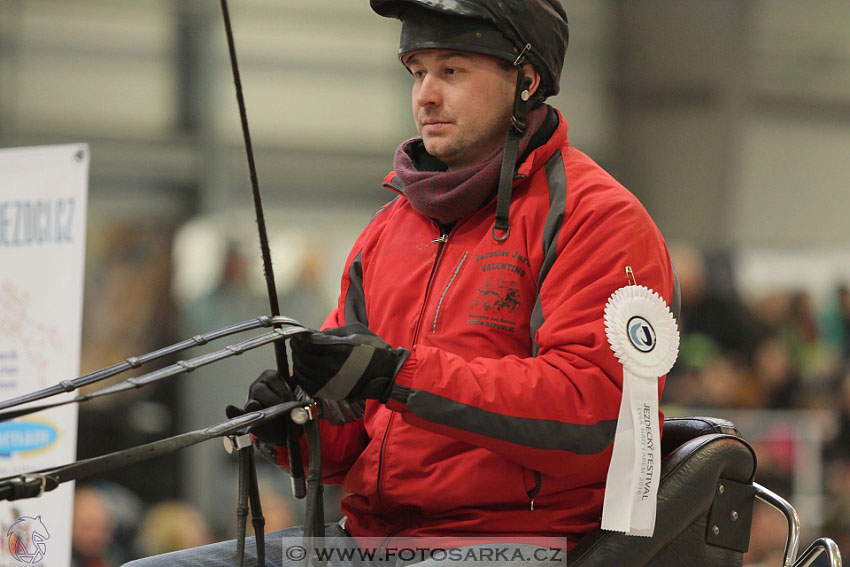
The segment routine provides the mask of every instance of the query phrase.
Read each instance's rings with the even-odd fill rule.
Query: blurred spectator
[[[207,293],[195,298],[185,306],[182,313],[183,319],[184,334],[191,332],[211,331],[257,315],[266,313],[268,309],[266,297],[258,293],[254,293],[247,284],[248,274],[247,256],[234,243],[228,243],[222,261],[220,278],[217,285]]]
[[[753,357],[752,372],[752,378],[754,391],[750,397],[754,403],[752,407],[783,409],[797,407],[800,401],[800,382],[799,375],[792,363],[791,356],[782,339],[777,336],[771,335],[762,340],[757,347]]]
[[[761,294],[759,297],[755,298],[753,312],[764,334],[769,335],[780,335],[790,316],[791,306],[790,308],[791,298],[788,292],[781,290],[770,290]]]
[[[797,290],[791,296],[789,316],[784,329],[788,349],[796,367],[801,374],[807,388],[813,393],[818,393],[826,385],[836,377],[839,368],[838,355],[822,338],[811,296],[806,290]]]
[[[836,396],[834,396],[835,402],[835,408],[838,415],[838,432],[833,443],[829,448],[827,456],[832,458],[833,460],[850,459],[850,367],[845,372]],[[847,478],[849,485],[845,488],[850,495],[850,474]]]
[[[671,247],[671,257],[680,282],[682,306],[679,324],[685,340],[682,345],[683,354],[688,355],[688,339],[701,336],[710,338],[724,352],[741,363],[747,363],[754,349],[757,335],[755,320],[750,312],[735,294],[733,282],[729,281],[730,275],[724,270],[719,271],[723,276],[712,274],[703,255],[695,247],[679,244]]]
[[[842,342],[840,343],[842,355],[845,361],[850,360],[850,286],[845,284],[840,286],[837,291],[839,309],[839,313]]]
[[[116,524],[106,496],[101,490],[92,486],[80,486],[75,492],[73,516],[72,537],[72,567],[109,567],[121,565],[127,558],[115,542]]]
[[[145,505],[141,497],[123,485],[113,482],[99,481],[91,485],[102,493],[105,497],[114,522],[115,532],[113,538],[114,545],[121,550],[122,555],[129,555],[132,548],[133,542]]]
[[[275,531],[298,525],[302,523],[298,517],[294,507],[294,501],[292,497],[283,495],[274,487],[282,483],[274,483],[266,481],[260,481],[259,488],[262,506],[262,510],[265,518],[265,532],[269,533]]]
[[[838,351],[842,361],[846,363],[850,358],[850,287],[846,284],[841,284],[836,289],[833,299],[833,303],[828,308],[824,316],[824,331],[825,339],[831,343]]]
[[[746,407],[752,405],[753,388],[748,378],[748,369],[757,341],[756,320],[734,292],[735,287],[727,270],[716,270],[712,273],[702,253],[692,246],[678,244],[670,247],[671,256],[680,284],[682,307],[679,322],[681,337],[679,360],[668,378],[665,393],[665,402],[695,407]]]
[[[826,472],[826,491],[831,495],[827,502],[825,532],[835,540],[845,557],[850,549],[850,459],[846,454],[828,464]]]
[[[172,500],[157,504],[148,510],[142,521],[137,535],[135,549],[138,557],[145,557],[213,543],[215,539],[209,526],[204,517],[191,505],[182,501]]]
[[[704,363],[696,375],[696,390],[689,404],[698,407],[718,407],[731,408],[738,407],[742,404],[744,379],[745,375],[743,367],[735,357],[730,356],[724,351],[717,353]]]

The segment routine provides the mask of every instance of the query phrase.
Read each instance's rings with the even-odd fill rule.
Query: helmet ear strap
[[[532,104],[528,90],[532,84],[532,79],[526,75],[520,66],[524,58],[524,54],[531,46],[527,45],[514,64],[517,69],[517,79],[515,91],[513,111],[511,118],[511,126],[508,130],[500,175],[497,198],[495,223],[492,230],[492,237],[499,242],[506,241],[510,234],[509,215],[513,181],[520,137],[524,134],[527,125],[526,118]]]
[[[511,119],[513,128],[520,136],[524,133],[526,126],[526,117],[532,104],[529,100],[531,96],[529,90],[533,82],[531,78],[527,76],[523,70],[522,65],[525,61],[526,55],[532,48],[531,44],[527,43],[512,64],[517,70],[517,77],[514,100],[513,113]]]

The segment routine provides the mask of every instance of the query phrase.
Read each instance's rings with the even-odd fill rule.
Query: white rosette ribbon
[[[656,500],[661,466],[658,400],[658,379],[669,372],[678,357],[679,336],[676,322],[667,304],[657,293],[644,286],[630,285],[613,292],[606,305],[604,316],[608,341],[615,355],[623,367],[623,390],[612,455],[607,477],[601,527],[606,530],[647,537],[652,536],[655,524]]]

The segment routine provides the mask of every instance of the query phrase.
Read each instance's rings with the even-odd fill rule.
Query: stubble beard
[[[426,150],[432,155],[447,165],[451,169],[462,169],[472,167],[485,161],[502,147],[506,137],[510,121],[509,113],[503,120],[494,121],[484,128],[465,134],[458,132],[452,137],[435,137],[427,139],[423,138]]]

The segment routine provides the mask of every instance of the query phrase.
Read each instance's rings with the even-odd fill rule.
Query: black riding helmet
[[[509,213],[519,140],[526,127],[525,118],[531,107],[539,101],[558,93],[560,76],[568,41],[567,17],[559,0],[370,0],[371,8],[381,16],[398,18],[402,24],[399,57],[416,50],[427,49],[445,49],[474,52],[497,57],[510,63],[518,69],[513,111],[511,118],[512,126],[508,128],[498,188],[495,221],[491,235],[496,241],[503,242],[510,237]],[[520,68],[525,60],[533,65],[541,77],[541,83],[533,98],[529,97],[530,80]]]
[[[569,36],[567,18],[559,0],[370,0],[371,8],[381,16],[399,18],[402,23],[399,57],[414,50],[440,48],[475,52],[497,57],[512,63],[522,54],[541,75],[540,92],[543,98],[557,94]]]

